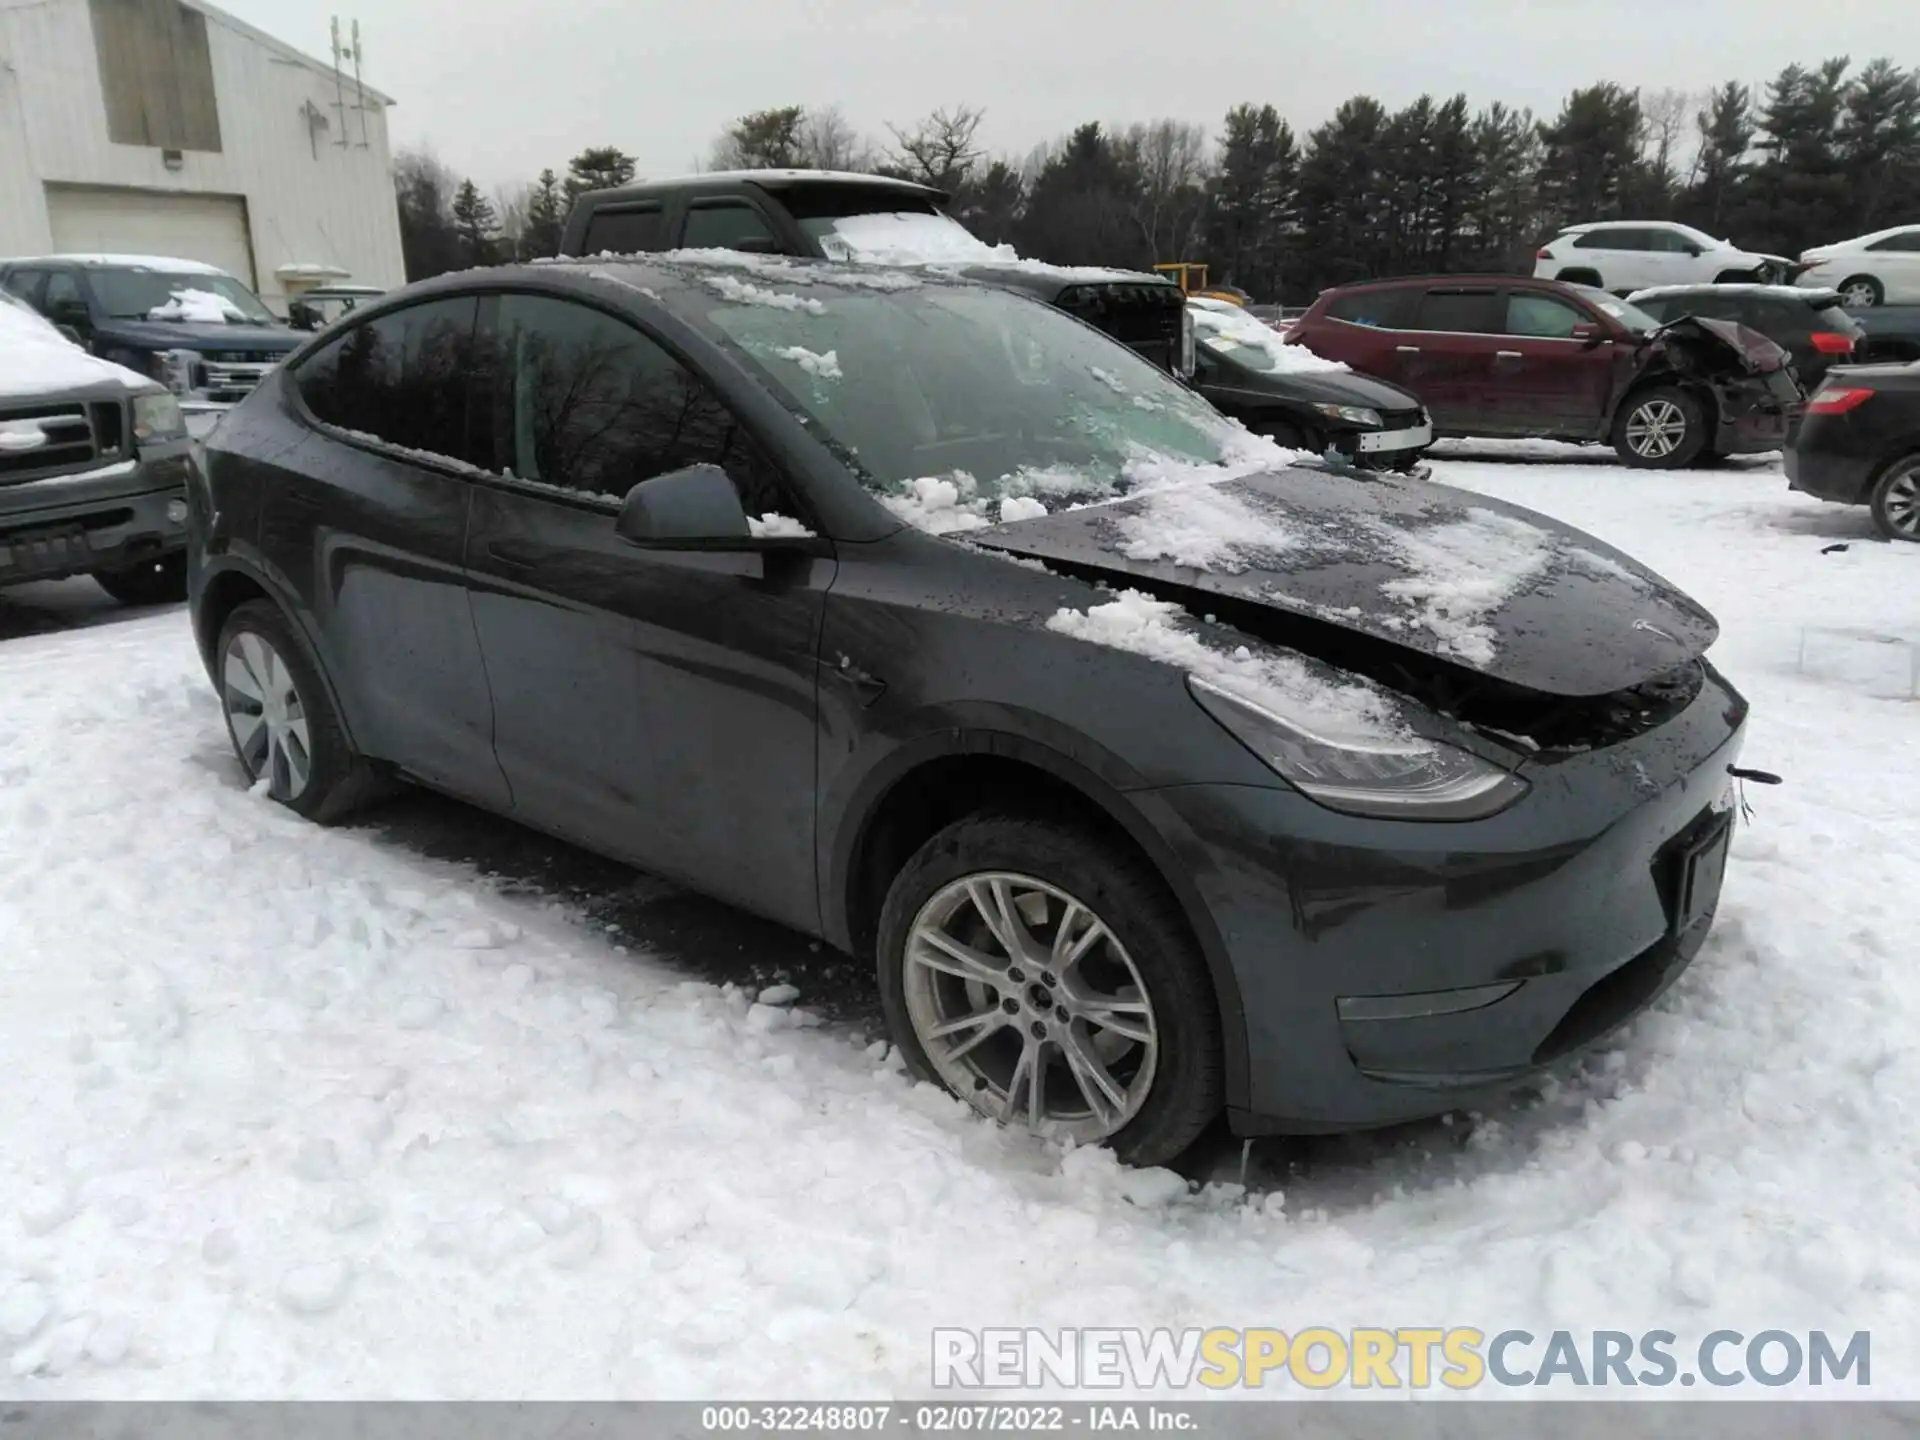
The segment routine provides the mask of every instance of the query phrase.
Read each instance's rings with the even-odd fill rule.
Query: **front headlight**
[[[1323,403],[1314,405],[1313,409],[1330,418],[1342,419],[1354,424],[1375,428],[1381,427],[1382,421],[1379,412],[1370,408]]]
[[[1192,311],[1183,307],[1181,343],[1179,362],[1181,379],[1193,377],[1197,367],[1195,327]]]
[[[1470,820],[1488,817],[1508,807],[1529,789],[1525,781],[1470,752],[1411,733],[1395,738],[1326,738],[1262,706],[1228,692],[1196,675],[1188,676],[1189,689],[1202,708],[1266,764],[1312,800],[1332,810],[1349,814],[1410,820]]]
[[[136,395],[132,404],[133,435],[136,443],[153,443],[185,438],[186,430],[183,412],[176,398],[168,393]]]

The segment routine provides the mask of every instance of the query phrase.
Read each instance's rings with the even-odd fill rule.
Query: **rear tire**
[[[1873,308],[1885,303],[1884,288],[1878,280],[1871,276],[1860,275],[1849,278],[1838,287],[1844,308],[1852,309]]]
[[[368,763],[353,750],[314,660],[286,615],[272,601],[256,600],[236,607],[222,628],[216,648],[216,676],[230,739],[251,783],[267,777],[270,797],[306,818],[325,825],[339,821],[372,796],[378,785]]]
[[[1920,454],[1895,463],[1882,477],[1873,490],[1870,501],[1871,513],[1877,529],[1886,539],[1920,542]]]
[[[1706,415],[1700,402],[1686,391],[1668,385],[1635,392],[1621,405],[1614,419],[1611,442],[1623,461],[1634,468],[1679,469],[1693,464],[1708,446]]]
[[[97,583],[116,601],[128,606],[145,606],[183,602],[187,596],[186,554],[182,551],[130,565],[93,573]]]
[[[879,922],[878,983],[891,1033],[911,1073],[963,1099],[988,1118],[1046,1137],[1108,1145],[1126,1163],[1153,1167],[1185,1152],[1221,1111],[1224,1093],[1220,1016],[1208,971],[1182,915],[1155,871],[1114,842],[1065,821],[1007,815],[973,815],[942,829],[908,861],[891,883]],[[986,918],[1004,899],[1018,919],[1011,948],[999,938],[1006,918]],[[1038,1070],[1038,1087],[1021,1081]]]

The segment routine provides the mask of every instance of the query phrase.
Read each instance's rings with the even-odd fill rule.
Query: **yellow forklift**
[[[1154,265],[1155,271],[1176,281],[1184,294],[1191,298],[1207,298],[1223,301],[1244,307],[1252,298],[1248,293],[1233,286],[1209,286],[1208,281],[1208,266],[1202,262],[1165,262]]]

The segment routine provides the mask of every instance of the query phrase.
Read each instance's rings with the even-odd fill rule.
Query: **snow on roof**
[[[129,254],[97,253],[69,253],[61,254],[10,258],[8,264],[39,264],[62,262],[94,267],[121,268],[141,268],[187,274],[227,275],[217,267],[198,261],[175,257]]]
[[[8,297],[0,294],[0,401],[53,394],[63,391],[116,384],[128,390],[157,388],[152,381],[126,368],[94,357],[66,339],[57,329],[32,310]]]
[[[1636,305],[1648,300],[1707,295],[1739,295],[1783,299],[1814,305],[1839,301],[1839,292],[1828,287],[1803,287],[1750,283],[1702,284],[1651,287],[1634,292],[1627,297],[1628,303]]]
[[[690,184],[700,182],[748,182],[757,184],[814,181],[870,185],[885,188],[929,191],[934,189],[919,182],[869,173],[793,168],[771,168],[704,172],[640,182],[642,186]]]

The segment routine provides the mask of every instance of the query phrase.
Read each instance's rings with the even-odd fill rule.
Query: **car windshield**
[[[1634,333],[1648,333],[1658,328],[1661,322],[1636,306],[1604,290],[1587,286],[1573,286],[1587,302]]]
[[[1133,352],[1049,306],[1008,291],[910,283],[901,288],[809,286],[804,296],[776,292],[720,272],[708,282],[734,302],[713,305],[708,316],[782,395],[846,457],[867,487],[902,513],[918,505],[975,515],[992,502],[1030,500],[1033,512],[1122,495],[1174,465],[1220,466],[1245,447],[1246,436],[1204,402]]]
[[[238,280],[215,271],[176,271],[130,269],[95,269],[89,273],[101,307],[110,317],[122,319],[178,319],[209,323],[248,323],[266,325],[278,323],[264,305]]]
[[[827,258],[844,261],[899,262],[963,262],[994,259],[1000,254],[948,216],[935,212],[903,210],[802,218],[798,223],[818,243]]]

